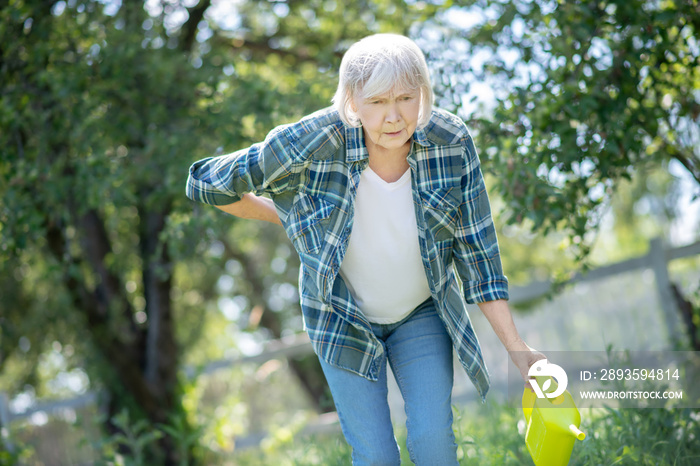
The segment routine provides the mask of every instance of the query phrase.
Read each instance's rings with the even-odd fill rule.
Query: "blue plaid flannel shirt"
[[[338,272],[346,250],[353,222],[354,199],[361,173],[369,164],[362,129],[344,125],[335,110],[328,108],[310,115],[295,123],[278,127],[271,131],[263,142],[227,155],[200,160],[191,166],[186,191],[190,199],[212,205],[226,205],[240,200],[243,193],[266,194],[271,197],[288,236],[299,254],[301,265],[299,284],[304,326],[318,355],[331,364],[354,372],[371,380],[377,380],[384,350]],[[465,305],[508,298],[508,282],[502,271],[498,244],[479,161],[472,139],[464,123],[457,116],[435,108],[428,125],[415,131],[408,160],[412,175],[412,190],[423,262],[437,310],[451,338],[459,360],[484,400],[489,387],[489,377],[478,340]]]

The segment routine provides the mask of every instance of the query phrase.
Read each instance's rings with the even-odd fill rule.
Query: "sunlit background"
[[[700,82],[699,7],[697,1],[359,1],[316,0],[304,1],[46,1],[14,0],[0,7],[0,146],[0,327],[0,464],[346,464],[349,458],[320,368],[302,331],[297,289],[298,260],[290,242],[277,227],[235,219],[184,198],[188,165],[203,157],[230,152],[263,139],[269,130],[330,104],[342,54],[353,41],[373,32],[397,32],[411,36],[426,53],[436,89],[436,104],[463,117],[474,136],[487,182],[518,327],[528,343],[542,351],[700,350]],[[596,432],[574,451],[574,464],[630,463],[689,464],[698,456],[698,410],[587,412],[583,425]],[[462,464],[526,464],[522,415],[502,397],[509,359],[476,307],[470,310],[495,384],[487,405],[475,403],[476,393],[459,367],[455,389],[456,428]],[[403,434],[401,401],[394,388],[390,398],[400,438]],[[664,446],[648,447],[656,437],[675,439]]]

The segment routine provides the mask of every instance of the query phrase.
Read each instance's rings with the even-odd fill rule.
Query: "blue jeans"
[[[429,299],[418,307],[402,321],[389,325],[372,324],[372,330],[383,344],[385,357],[390,364],[403,398],[407,420],[407,446],[411,460],[417,465],[457,465],[457,448],[452,427],[451,395],[453,384],[453,362],[451,341],[436,311],[433,301]],[[371,381],[349,371],[332,366],[321,359],[322,367],[333,397],[343,433],[352,450],[353,465],[400,465],[399,448],[394,436],[388,402],[387,371],[385,362],[377,382]]]

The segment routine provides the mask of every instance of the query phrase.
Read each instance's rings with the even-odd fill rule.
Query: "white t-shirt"
[[[431,295],[421,257],[411,185],[411,169],[407,170],[398,181],[387,183],[368,167],[362,173],[356,196],[354,221],[346,253],[340,269],[340,273],[363,314],[373,323],[388,324],[400,321]]]

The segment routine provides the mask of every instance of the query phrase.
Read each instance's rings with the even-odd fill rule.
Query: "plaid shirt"
[[[231,154],[199,161],[191,165],[186,194],[190,199],[212,205],[225,205],[238,201],[243,193],[268,194],[273,200],[285,229],[300,257],[301,267],[299,283],[304,323],[316,353],[330,364],[350,370],[371,380],[377,379],[384,350],[338,272],[346,250],[354,216],[354,200],[361,173],[369,164],[362,128],[345,126],[335,110],[329,108],[310,115],[296,123],[275,128],[263,142]],[[508,282],[502,271],[499,250],[488,199],[475,147],[466,127],[457,116],[435,109],[427,126],[414,131],[412,146],[407,158],[412,174],[412,187],[421,253],[432,296],[461,363],[484,400],[489,387],[489,375],[465,305],[508,298]]]

